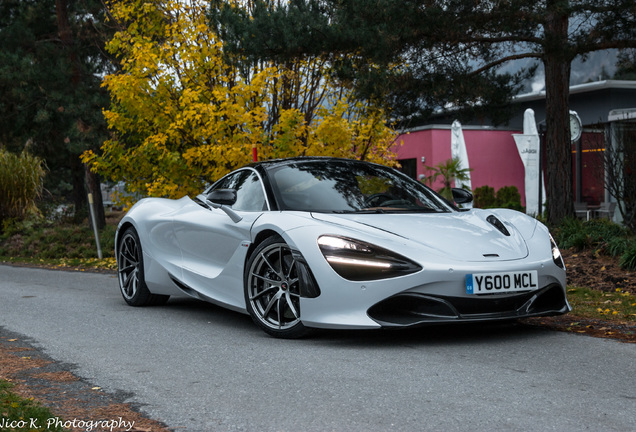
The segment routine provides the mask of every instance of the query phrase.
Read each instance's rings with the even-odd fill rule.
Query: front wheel
[[[132,306],[142,306],[164,304],[170,296],[153,294],[147,288],[144,277],[143,255],[138,234],[133,227],[129,227],[124,233],[119,243],[117,259],[118,271],[118,275],[120,290],[125,301]]]
[[[246,268],[245,279],[245,297],[247,309],[253,320],[259,327],[272,336],[282,338],[296,338],[304,336],[309,330],[301,323],[300,296],[301,290],[297,264],[288,245],[280,237],[271,237],[259,245],[250,257]]]

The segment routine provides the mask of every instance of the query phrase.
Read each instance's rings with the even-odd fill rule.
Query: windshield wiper
[[[412,212],[417,213],[440,213],[445,212],[445,211],[441,209],[428,208],[416,207],[412,207],[414,208],[409,208],[401,209],[400,211]]]
[[[370,209],[348,210],[336,210],[332,211],[332,213],[339,214],[381,214],[386,213],[386,210],[381,208],[372,208],[374,209]]]

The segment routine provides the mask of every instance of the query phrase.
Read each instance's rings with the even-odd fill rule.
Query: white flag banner
[[[532,109],[527,109],[524,114],[524,124],[523,126],[524,134],[513,134],[525,171],[525,186],[526,214],[535,216],[539,214],[539,172],[540,166],[539,162],[540,158],[540,138],[538,134],[534,117],[534,113]],[[542,202],[546,201],[544,182],[542,180]]]

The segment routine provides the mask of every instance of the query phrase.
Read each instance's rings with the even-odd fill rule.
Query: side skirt
[[[170,278],[175,285],[180,291],[189,296],[197,299],[203,301],[208,302],[220,306],[224,308],[245,314],[248,314],[247,310],[222,302],[207,296],[197,291],[178,280],[174,276],[170,275]]]

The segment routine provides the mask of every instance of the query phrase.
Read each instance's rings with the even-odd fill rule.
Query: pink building
[[[472,189],[487,185],[497,190],[505,186],[516,186],[521,194],[522,200],[522,205],[525,205],[524,186],[524,168],[512,134],[521,133],[521,130],[509,130],[487,127],[463,126],[462,128],[468,155],[469,165],[473,170],[471,174]],[[451,129],[449,125],[431,125],[412,130],[400,135],[397,142],[402,144],[397,146],[397,157],[403,167],[403,171],[414,178],[420,179],[431,174],[425,167],[433,166],[446,161],[451,158]],[[439,189],[442,184],[435,184],[434,188]]]

